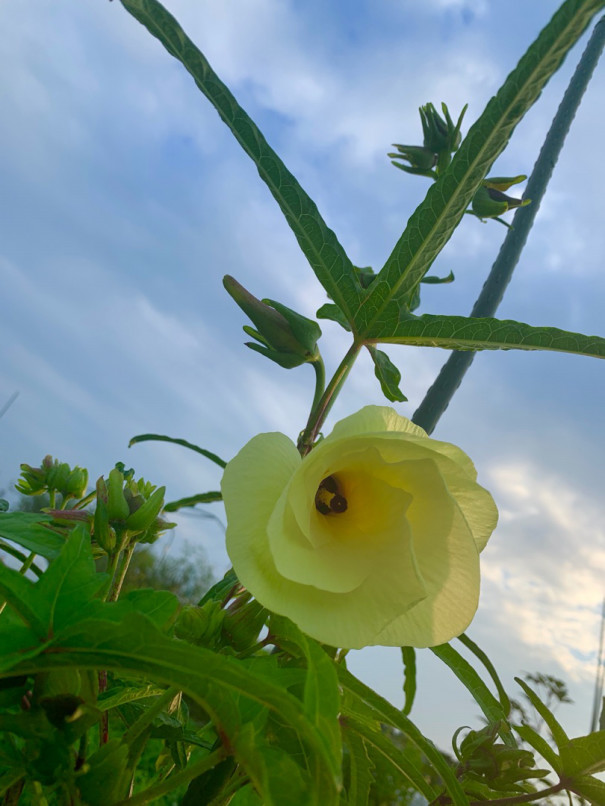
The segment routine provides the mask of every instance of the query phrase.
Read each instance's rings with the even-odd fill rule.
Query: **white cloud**
[[[560,473],[526,461],[492,467],[489,473],[492,491],[501,509],[503,519],[482,558],[482,575],[485,583],[482,604],[495,619],[533,652],[539,651],[546,662],[556,663],[574,680],[590,680],[594,678],[597,635],[601,604],[605,591],[603,571],[605,567],[605,534],[602,506],[573,487]]]

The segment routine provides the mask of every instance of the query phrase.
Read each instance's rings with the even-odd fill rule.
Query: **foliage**
[[[319,643],[282,615],[271,612],[242,585],[233,570],[201,595],[207,581],[204,571],[172,560],[149,566],[149,546],[173,526],[161,513],[222,500],[219,491],[202,492],[165,504],[165,491],[118,463],[88,491],[88,472],[46,456],[38,467],[23,465],[17,490],[45,504],[41,509],[11,511],[0,505],[0,548],[20,565],[19,571],[0,563],[0,796],[5,804],[116,804],[175,803],[220,806],[358,806],[425,802],[436,806],[541,802],[560,793],[572,793],[593,804],[605,804],[605,730],[570,739],[552,712],[553,701],[566,701],[566,693],[554,679],[541,675],[518,680],[525,702],[512,704],[490,660],[467,635],[459,638],[473,656],[472,664],[450,643],[432,647],[432,651],[469,690],[487,720],[482,729],[460,728],[453,737],[454,759],[438,750],[410,718],[417,690],[415,649],[402,647],[405,705],[401,711],[349,672],[344,649]],[[224,286],[255,326],[244,326],[254,350],[288,370],[309,363],[315,372],[315,393],[309,417],[294,453],[306,458],[320,441],[320,429],[361,348],[368,347],[381,388],[389,400],[404,400],[400,371],[377,346],[380,342],[464,350],[495,349],[553,350],[604,358],[605,338],[497,319],[413,313],[420,305],[420,284],[452,282],[427,273],[467,211],[481,218],[498,218],[512,208],[521,222],[529,202],[503,193],[522,177],[486,177],[511,135],[605,0],[565,0],[464,137],[462,131],[464,108],[455,121],[444,103],[440,113],[431,102],[421,107],[422,145],[398,145],[390,156],[399,169],[434,180],[381,270],[355,267],[313,202],[175,19],[155,0],[121,0],[121,6],[144,26],[189,73],[251,159],[278,204],[329,299],[317,316],[338,321],[351,336],[351,347],[327,384],[320,349],[320,326],[277,301],[258,299],[231,277]],[[130,442],[167,441],[189,448],[223,469],[227,465],[217,454],[179,438],[143,433]],[[318,485],[314,505],[325,504],[340,492],[326,486],[329,476]],[[466,501],[465,518],[476,528],[478,508]],[[528,717],[530,705],[541,721]],[[548,693],[545,702],[533,686]],[[552,741],[541,735],[546,725]]]

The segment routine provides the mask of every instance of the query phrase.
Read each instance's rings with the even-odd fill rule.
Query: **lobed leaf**
[[[364,717],[362,722],[369,727],[368,712],[372,713],[377,722],[391,725],[401,731],[424,755],[442,779],[454,806],[468,806],[468,800],[452,769],[445,758],[437,749],[406,716],[382,697],[360,681],[339,664],[337,668],[340,683],[351,697],[343,699],[343,715],[352,717],[361,723],[357,716],[357,701],[359,701],[360,710]]]
[[[515,680],[522,688],[533,706],[542,718],[550,730],[559,751],[570,742],[569,738],[560,724],[554,715],[523,679],[515,677]]]
[[[53,517],[42,513],[14,512],[0,512],[0,536],[15,543],[32,552],[50,560],[58,556],[65,542],[64,536],[51,528]]]
[[[180,438],[173,438],[165,435],[151,434],[142,434],[134,437],[129,441],[129,447],[140,442],[151,441],[162,441],[180,445],[198,453],[209,459],[224,469],[227,463],[215,454],[188,441]]]
[[[239,104],[233,95],[212,69],[203,54],[187,36],[173,16],[156,0],[121,0],[123,7],[146,27],[185,68],[191,75],[198,87],[213,105],[238,142],[255,164],[261,178],[266,184],[280,207],[300,246],[318,279],[332,299],[351,321],[361,301],[361,288],[355,276],[353,265],[332,230],[327,226],[314,203],[268,143],[256,125]]]
[[[349,778],[347,788],[347,806],[368,806],[370,789],[373,779],[372,771],[374,767],[368,755],[364,741],[358,733],[347,727],[344,734],[345,741],[349,751]]]
[[[508,716],[510,713],[511,707],[510,700],[502,684],[495,668],[485,652],[482,651],[478,645],[463,633],[457,639],[472,652],[481,662],[490,676],[498,692],[500,703],[504,712]]]
[[[605,731],[598,731],[587,735],[572,739],[569,743],[560,747],[560,754],[564,775],[569,776],[585,775],[605,771]]]
[[[222,499],[222,495],[220,491],[209,491],[209,492],[197,494],[192,496],[182,498],[164,505],[164,512],[170,512],[177,511],[182,508],[193,507],[200,503],[211,503],[223,500]]]
[[[566,55],[582,34],[595,14],[605,5],[605,0],[566,0],[545,27],[469,131],[446,171],[430,188],[425,199],[411,216],[401,237],[371,287],[355,320],[355,329],[361,338],[373,340],[379,333],[390,335],[402,305],[411,298],[411,294],[451,236],[492,164],[506,146],[515,127],[538,98],[550,77],[557,71]]]
[[[393,329],[386,328],[383,332],[378,333],[372,341],[460,350],[511,349],[556,351],[601,358],[605,357],[605,338],[580,334],[549,327],[537,327],[510,320],[433,315],[423,315],[400,320]]]
[[[373,361],[375,370],[375,374],[381,386],[383,393],[387,399],[393,402],[400,402],[408,400],[400,390],[399,385],[401,379],[401,374],[399,370],[392,362],[387,354],[371,345],[367,345],[367,348]]]
[[[264,714],[272,713],[298,736],[309,770],[299,765],[296,777],[289,769],[288,786],[288,804],[307,803],[311,806],[335,806],[337,799],[336,783],[322,738],[307,717],[300,701],[284,690],[247,670],[235,659],[166,637],[141,614],[130,613],[119,623],[98,618],[81,620],[62,631],[40,649],[38,656],[24,661],[2,675],[33,674],[65,667],[104,669],[165,683],[187,693],[204,708],[268,806],[282,806],[284,793],[284,779],[277,767],[274,771],[271,761],[278,756],[282,765],[287,757],[270,744],[270,737],[255,727]]]
[[[416,653],[414,647],[401,647],[402,659],[404,667],[404,682],[403,689],[405,697],[404,708],[403,706],[402,713],[407,716],[411,711],[416,692]]]
[[[464,658],[450,644],[444,644],[436,647],[431,647],[431,651],[450,668],[472,695],[483,712],[489,723],[501,723],[499,733],[504,743],[511,747],[517,747],[507,722],[507,716],[500,703],[493,695],[470,663]]]

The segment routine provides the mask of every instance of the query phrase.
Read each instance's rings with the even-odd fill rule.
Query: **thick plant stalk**
[[[493,317],[504,295],[527,239],[566,137],[605,44],[605,16],[596,25],[574,73],[551,125],[527,185],[525,197],[532,199],[531,205],[516,210],[511,229],[509,229],[483,288],[471,312],[470,317]],[[453,351],[447,360],[411,419],[430,434],[445,411],[475,356],[474,351]]]

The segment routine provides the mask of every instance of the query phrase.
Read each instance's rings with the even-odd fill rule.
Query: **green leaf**
[[[373,339],[386,323],[394,324],[402,307],[453,233],[475,193],[495,160],[506,146],[515,127],[537,99],[549,79],[558,69],[566,55],[582,34],[596,12],[605,5],[604,0],[566,0],[527,51],[501,88],[469,131],[449,166],[429,190],[425,199],[411,216],[403,233],[372,286],[355,320],[355,329],[362,338]]]
[[[331,320],[342,326],[345,330],[349,332],[351,331],[351,327],[347,320],[347,318],[338,306],[330,303],[326,303],[317,310],[316,314],[317,318]]]
[[[272,615],[269,621],[269,631],[279,647],[291,649],[292,644],[303,653],[307,664],[304,688],[304,700],[305,710],[312,724],[316,726],[319,734],[325,742],[326,754],[331,759],[334,776],[340,775],[342,754],[341,735],[338,720],[340,709],[340,699],[335,664],[317,642],[309,638],[290,620],[282,616]]]
[[[515,681],[521,686],[531,703],[547,725],[551,732],[552,736],[559,751],[565,746],[569,744],[570,740],[561,726],[552,713],[525,681],[516,677]]]
[[[133,437],[129,442],[129,447],[137,443],[148,441],[162,441],[180,445],[198,453],[209,459],[224,469],[227,463],[215,454],[183,439],[177,438],[173,438],[168,436],[155,434],[143,434]]]
[[[172,15],[156,0],[121,0],[124,7],[160,41],[172,56],[179,60],[191,75],[199,88],[213,105],[236,139],[255,164],[260,175],[279,205],[301,248],[317,277],[335,303],[342,309],[348,319],[352,320],[361,300],[361,289],[354,273],[354,267],[333,232],[327,226],[313,202],[269,145],[260,131],[210,66],[203,54],[187,36]]]
[[[53,518],[42,513],[13,512],[9,513],[0,512],[0,536],[17,544],[28,550],[48,559],[54,559],[60,552],[65,542],[64,536],[50,528]]]
[[[381,730],[372,730],[364,723],[355,719],[352,715],[347,714],[347,724],[350,730],[358,733],[362,738],[366,746],[393,766],[397,774],[403,777],[408,785],[412,786],[429,800],[433,801],[437,794],[426,780],[422,771],[417,768],[411,758],[407,757]]]
[[[483,712],[489,723],[502,723],[499,732],[502,739],[509,747],[516,747],[516,742],[507,723],[507,716],[500,703],[493,695],[473,667],[449,643],[434,647],[430,650],[449,667],[470,692]]]
[[[414,647],[401,647],[402,659],[404,667],[404,682],[403,689],[405,697],[404,706],[402,710],[403,714],[407,716],[411,711],[416,692],[416,655]]]
[[[230,756],[212,769],[207,771],[193,779],[190,783],[186,792],[180,803],[180,806],[206,806],[212,802],[220,793],[233,774],[236,768],[233,760]]]
[[[367,715],[368,711],[374,714],[374,718],[379,722],[391,725],[399,730],[420,750],[442,779],[454,806],[468,806],[468,800],[452,769],[445,758],[411,721],[396,708],[374,691],[356,678],[341,665],[337,665],[337,670],[340,682],[351,697],[343,699],[343,716],[354,718],[359,724],[357,700],[361,703],[359,709],[364,716],[363,725],[369,726]],[[429,801],[435,796],[429,796]]]
[[[77,779],[79,790],[84,802],[90,806],[105,806],[119,798],[121,777],[126,768],[128,756],[128,747],[117,739],[112,739],[87,759],[87,771]]]
[[[136,686],[114,685],[108,690],[99,694],[97,705],[98,709],[102,711],[107,711],[124,704],[137,701],[141,699],[154,698],[164,693],[165,689],[161,687],[151,684]]]
[[[464,633],[457,638],[465,646],[480,660],[489,674],[497,689],[499,696],[501,705],[504,712],[507,716],[510,714],[511,707],[510,700],[502,684],[495,668],[486,654]]]
[[[164,512],[171,512],[176,511],[182,508],[192,507],[200,503],[210,503],[220,501],[222,500],[222,495],[220,491],[209,491],[209,492],[197,494],[192,496],[182,498],[164,505]]]
[[[605,338],[580,334],[549,327],[537,327],[510,320],[433,315],[410,317],[386,327],[371,340],[378,342],[383,342],[461,350],[506,349],[541,350],[564,352],[601,358],[605,357]]]
[[[398,387],[401,380],[401,374],[397,367],[393,364],[387,354],[371,345],[366,345],[374,364],[375,374],[380,383],[383,393],[388,400],[401,402],[408,400]]]
[[[349,752],[349,779],[347,787],[347,806],[367,806],[370,789],[373,779],[372,773],[374,766],[368,756],[364,741],[359,734],[347,726],[345,733],[345,739]]]
[[[602,806],[605,802],[605,782],[591,776],[585,776],[574,780],[568,784],[568,788],[590,802],[594,806]]]
[[[185,692],[203,707],[260,793],[266,806],[281,806],[284,781],[280,772],[285,762],[280,756],[280,768],[273,773],[270,761],[276,754],[268,735],[255,729],[247,717],[252,714],[256,722],[265,713],[274,715],[281,725],[288,725],[298,739],[304,766],[297,766],[298,774],[289,778],[291,798],[288,802],[333,806],[337,803],[337,790],[331,760],[326,757],[324,739],[307,717],[303,705],[294,696],[247,670],[235,659],[164,636],[146,617],[130,612],[118,623],[98,619],[86,619],[73,624],[58,634],[42,649],[47,651],[16,666],[9,674],[36,674],[43,671],[72,666],[79,668],[105,669],[128,675],[139,675],[146,679],[164,683]],[[100,613],[111,605],[101,605]]]
[[[572,739],[568,744],[560,747],[560,753],[564,776],[571,776],[591,774],[605,771],[605,731],[598,731],[585,736]]]
[[[529,725],[526,724],[514,727],[515,730],[525,742],[535,749],[551,766],[558,775],[561,770],[561,761],[559,757],[553,749],[543,737]]]

